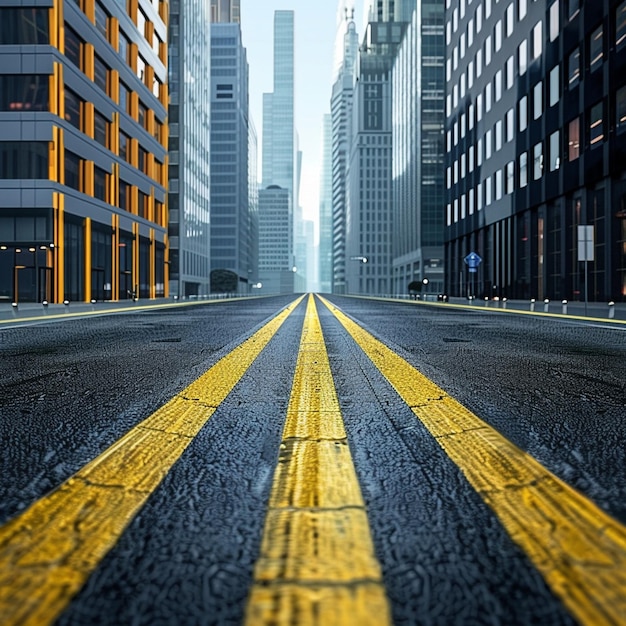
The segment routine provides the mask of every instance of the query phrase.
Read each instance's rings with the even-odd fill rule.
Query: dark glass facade
[[[626,1],[583,2],[512,0],[482,0],[447,2],[446,19],[447,56],[446,145],[446,285],[450,294],[530,299],[582,299],[586,291],[590,300],[626,300],[626,212],[626,137],[624,133],[626,85]],[[593,258],[587,262],[588,278],[585,286],[585,264],[578,253],[578,226],[593,226]],[[470,274],[463,260],[472,251],[483,257],[478,272]]]

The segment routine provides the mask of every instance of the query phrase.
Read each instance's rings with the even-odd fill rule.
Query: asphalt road
[[[57,621],[61,624],[243,624],[247,598],[253,581],[296,365],[306,302],[294,310],[164,477]],[[459,468],[329,310],[318,302],[317,308],[332,374],[394,624],[575,624],[572,613]],[[391,303],[333,296],[329,300],[456,400],[621,524],[626,520],[626,326],[408,303]],[[257,331],[295,298],[279,297],[92,317],[14,328],[0,325],[0,436],[4,449],[0,460],[0,523],[5,525],[81,469]]]

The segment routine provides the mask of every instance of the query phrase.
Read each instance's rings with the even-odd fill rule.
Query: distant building
[[[293,249],[293,213],[291,205],[291,195],[289,191],[276,185],[272,185],[259,191],[259,281],[260,285],[259,292],[263,294],[282,294],[294,292],[294,285],[295,271]]]
[[[240,23],[241,19],[240,4],[240,0],[211,0],[211,23]]]
[[[352,108],[352,139],[348,164],[346,216],[345,289],[348,294],[386,295],[392,293],[392,249],[393,217],[392,206],[392,127],[391,73],[397,49],[406,28],[406,23],[389,22],[369,22],[359,54],[357,77]]]
[[[156,5],[144,0],[127,5],[97,1],[89,3],[61,2],[25,5],[20,2],[3,2],[0,11],[0,299],[57,302],[163,297],[168,294],[166,213],[167,159],[167,2]]]
[[[583,299],[586,292],[590,300],[626,300],[626,2],[617,0],[602,2],[481,2],[470,4],[446,1],[447,84],[446,109],[446,220],[445,238],[447,290],[453,295],[504,296],[511,298]],[[579,256],[579,229],[582,225],[592,227],[593,243],[586,282],[584,255]],[[483,258],[477,272],[469,272],[464,260],[471,251]]]
[[[240,24],[234,23],[213,23],[211,27],[211,270],[230,270],[238,276],[238,293],[248,293],[256,273],[256,246],[252,238],[256,235],[250,203],[249,165],[250,131],[248,83],[248,64],[245,49],[242,44]]]
[[[332,247],[331,292],[341,294],[345,293],[346,251],[346,214],[347,192],[347,173],[349,153],[352,139],[352,108],[354,89],[356,78],[356,69],[358,49],[358,37],[352,13],[346,11],[342,17],[340,10],[335,57],[335,74],[332,88],[331,103],[331,152],[332,164],[331,168],[332,204]]]
[[[417,5],[395,59],[392,77],[392,103],[393,109],[392,146],[393,258],[393,294],[407,294],[409,283],[429,281],[423,288],[425,294],[441,293],[444,289],[443,237],[444,173],[444,8],[440,0],[422,0]]]
[[[298,200],[299,171],[296,156],[296,139],[294,119],[294,11],[279,10],[274,12],[273,92],[263,94],[262,186],[265,188],[278,186],[289,194],[289,218],[293,231],[288,241],[290,248],[279,253],[290,257],[290,267],[294,268],[296,227],[294,215]],[[262,190],[259,199],[259,230],[260,278],[262,282],[261,260],[263,252],[268,250],[267,242],[263,239],[267,232],[261,226],[263,209],[261,196]]]
[[[169,108],[170,140],[169,144],[170,174],[168,199],[171,246],[170,268],[172,294],[182,297],[208,294],[210,290],[210,56],[210,17],[207,5],[199,0],[183,0],[171,6],[169,26],[170,40],[169,52],[170,60],[169,73],[170,95]]]
[[[322,157],[320,188],[319,210],[318,288],[321,293],[332,293],[332,224],[332,122],[331,114],[325,114],[323,124]]]

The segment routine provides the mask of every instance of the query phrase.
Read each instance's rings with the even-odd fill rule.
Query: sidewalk
[[[40,303],[26,302],[20,303],[16,306],[6,301],[0,301],[0,322],[40,319],[70,317],[82,315],[102,314],[125,311],[129,312],[141,310],[155,309],[196,305],[213,301],[250,296],[231,296],[227,298],[223,296],[214,296],[210,297],[188,299],[162,298],[152,300],[146,299],[113,301],[100,301],[92,303],[78,302],[71,302],[67,304],[52,304],[44,305]]]
[[[452,297],[448,300],[448,305],[459,305],[479,309],[493,309],[517,311],[539,314],[552,314],[603,320],[613,319],[620,321],[626,321],[626,302],[607,303],[599,302],[590,302],[586,303],[577,301],[571,302],[538,300],[540,301],[510,300],[483,300]],[[434,295],[427,295],[425,302],[434,302],[438,297]]]

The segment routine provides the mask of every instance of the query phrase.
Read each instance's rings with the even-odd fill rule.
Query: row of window
[[[529,47],[528,42],[525,38],[518,46],[517,54],[509,56],[502,69],[496,71],[493,80],[485,86],[485,101],[490,108],[492,91],[497,102],[501,97],[503,89],[513,88],[517,77],[526,74],[529,61],[528,53]],[[446,98],[446,114],[449,118],[458,105],[473,86],[474,80],[481,76],[483,69],[483,51],[481,48],[469,63],[466,69],[461,75]],[[590,74],[601,68],[605,57],[604,50],[604,35],[603,26],[599,25],[589,36],[586,47],[586,68]],[[566,73],[564,87],[571,90],[577,86],[582,78],[583,68],[581,64],[582,54],[580,44],[567,55]],[[617,25],[615,47],[626,46],[626,0],[617,9],[617,14],[622,16],[623,26]],[[541,21],[534,27],[531,42],[531,61],[541,54]],[[485,43],[484,63],[485,67],[491,63],[491,54],[486,54],[489,37]],[[550,78],[551,82],[555,79],[558,87],[559,71],[558,66],[551,71]],[[448,59],[446,73],[449,82],[452,71],[452,61]]]
[[[588,109],[586,116],[579,116],[568,122],[566,129],[566,146],[561,146],[561,132],[557,131],[551,134],[548,142],[550,147],[549,172],[559,168],[564,157],[570,162],[579,158],[581,151],[581,128],[586,132],[585,145],[590,148],[601,146],[607,136],[605,102],[600,101]],[[474,171],[475,167],[479,167],[501,149],[504,143],[512,141],[515,134],[513,110],[511,109],[507,114],[504,121],[500,120],[490,129],[458,159],[446,170],[446,184],[448,189]],[[617,133],[626,132],[626,85],[616,92],[615,122]],[[586,126],[583,125],[586,119]]]

